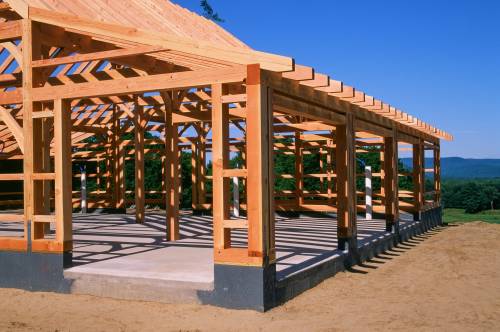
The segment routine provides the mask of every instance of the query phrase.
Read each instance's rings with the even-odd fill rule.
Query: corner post
[[[248,248],[231,248],[230,237],[230,230],[223,226],[225,216],[229,217],[229,177],[222,172],[228,166],[228,107],[222,103],[222,86],[217,84],[212,87],[213,146],[214,216],[214,272],[215,288],[206,301],[210,303],[232,308],[251,309],[264,311],[274,306],[276,302],[276,280],[274,220],[273,128],[272,90],[267,86],[265,71],[261,70],[259,65],[248,65],[246,85],[247,93],[246,124],[246,161]]]
[[[336,156],[337,188],[338,197],[337,202],[338,210],[337,214],[338,222],[337,232],[338,240],[338,246],[340,250],[346,250],[346,243],[350,252],[357,253],[357,206],[356,183],[356,173],[355,138],[354,122],[355,120],[353,112],[346,113],[346,124],[337,126],[336,129]]]
[[[247,185],[247,195],[249,230],[249,256],[262,257],[262,265],[267,265],[275,260],[274,231],[274,177],[273,122],[272,90],[267,87],[263,77],[264,73],[257,64],[248,66],[247,87],[247,149],[248,153],[247,166],[248,170]]]

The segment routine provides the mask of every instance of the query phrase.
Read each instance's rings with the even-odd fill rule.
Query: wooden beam
[[[0,94],[0,105],[20,104],[23,102],[23,98],[22,89],[15,89],[17,90],[9,91],[1,91]]]
[[[187,89],[195,87],[207,86],[215,82],[222,83],[232,83],[243,82],[246,74],[243,66],[229,68],[182,72],[154,75],[143,77],[138,77],[98,82],[83,83],[65,86],[56,86],[37,88],[33,90],[33,99],[36,101],[45,101],[51,97],[69,99],[112,96],[115,95],[138,94],[155,91],[174,89]]]
[[[154,46],[140,46],[137,47],[98,52],[82,54],[78,54],[70,56],[64,57],[46,59],[35,61],[33,63],[33,68],[43,68],[57,66],[61,65],[70,64],[100,60],[109,60],[137,55],[157,53],[166,50],[160,47]]]
[[[0,25],[0,41],[8,41],[18,39],[22,36],[22,22],[23,21],[19,20],[18,21],[14,21],[2,22]]]

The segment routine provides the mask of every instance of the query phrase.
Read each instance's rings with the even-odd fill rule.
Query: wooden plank
[[[0,223],[13,223],[24,222],[24,217],[23,215],[11,214],[2,214],[4,213],[0,214]]]
[[[33,215],[33,222],[38,223],[55,223],[56,221],[56,216],[54,215]]]
[[[56,173],[33,173],[32,178],[34,180],[55,180],[56,178]]]
[[[238,220],[224,220],[223,225],[224,229],[248,229],[248,221],[246,220],[240,220],[236,219]]]
[[[58,66],[68,64],[73,64],[81,62],[86,62],[100,60],[109,60],[126,57],[144,54],[149,54],[161,52],[167,50],[161,47],[155,46],[139,46],[134,48],[120,49],[106,51],[90,53],[80,54],[63,57],[46,59],[35,61],[32,63],[33,68],[42,68]]]
[[[310,67],[299,65],[295,65],[294,70],[289,72],[285,72],[281,75],[285,78],[296,80],[310,80],[314,79],[314,69]]]
[[[187,89],[195,87],[207,86],[215,82],[220,83],[231,83],[242,82],[245,78],[246,73],[243,66],[241,66],[227,68],[193,71],[180,72],[139,77],[112,80],[106,81],[75,84],[70,85],[43,87],[33,89],[33,99],[36,101],[46,101],[50,98],[72,99],[77,98],[103,97],[116,95],[137,94],[154,91],[174,89]]]
[[[41,112],[36,112],[32,114],[32,118],[35,119],[52,118],[54,117],[54,112],[52,111],[39,111]]]
[[[224,169],[222,172],[222,176],[225,177],[238,177],[243,178],[247,177],[248,173],[247,169]]]
[[[72,126],[71,119],[71,107],[69,101],[58,99],[54,101],[54,130],[55,152],[54,161],[56,177],[55,182],[55,208],[56,230],[56,241],[63,245],[63,250],[72,250],[72,165],[71,130]]]
[[[0,181],[23,181],[24,179],[24,174],[20,173],[22,174],[0,174]]]

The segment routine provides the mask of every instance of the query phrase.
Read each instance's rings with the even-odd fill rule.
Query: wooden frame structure
[[[2,214],[0,222],[24,223],[24,236],[17,238],[0,238],[0,251],[63,253],[72,251],[71,211],[78,206],[78,192],[72,190],[72,178],[81,176],[72,171],[72,160],[96,164],[96,174],[86,174],[98,181],[98,190],[89,194],[89,208],[111,208],[119,210],[135,204],[137,222],[144,222],[146,204],[166,204],[167,240],[179,240],[179,155],[181,151],[192,151],[193,210],[213,210],[214,258],[216,264],[265,267],[275,262],[274,211],[337,212],[339,244],[356,248],[356,214],[364,208],[357,197],[364,195],[356,187],[356,154],[376,151],[381,154],[381,172],[372,176],[382,178],[382,191],[375,194],[374,211],[386,214],[388,230],[397,231],[400,210],[417,214],[440,205],[440,139],[452,140],[452,136],[384,102],[306,66],[296,64],[292,58],[255,51],[213,23],[165,0],[150,0],[139,2],[75,0],[71,2],[40,0],[7,0],[0,3],[0,123],[1,161],[23,159],[23,170],[15,174],[0,174],[0,181],[24,181],[24,215]],[[413,152],[413,192],[399,191],[398,178],[407,175],[398,173],[398,149],[408,144]],[[149,192],[144,183],[145,160],[149,158],[160,158],[164,164],[162,192]],[[239,178],[246,191],[240,203],[247,217],[243,219],[231,217],[230,178]],[[295,174],[274,174],[274,154],[295,155]],[[248,243],[246,248],[232,247],[231,234],[232,229],[247,229]],[[303,157],[311,154],[319,156],[319,173],[305,174]],[[274,192],[275,177],[295,179],[295,190]],[[425,172],[434,172],[434,190],[425,193]],[[322,191],[307,191],[303,185],[310,178],[320,182]],[[233,154],[239,152],[245,164],[230,169],[229,161]],[[426,150],[432,150],[436,165],[428,170],[424,164]],[[124,178],[135,176],[135,192],[126,192]],[[126,160],[134,160],[135,174],[124,174]],[[47,232],[47,224],[55,224],[55,237]],[[207,181],[213,181],[212,199],[207,192]],[[213,173],[208,175],[208,158],[211,154]]]

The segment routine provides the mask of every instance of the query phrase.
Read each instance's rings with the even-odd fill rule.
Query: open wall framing
[[[134,204],[137,223],[144,222],[146,204],[158,204],[166,207],[166,238],[171,242],[179,239],[180,152],[190,150],[192,158],[192,207],[194,211],[213,211],[215,286],[214,299],[220,303],[245,296],[221,291],[243,274],[247,289],[257,296],[251,306],[266,308],[272,303],[275,251],[275,212],[323,212],[337,214],[339,247],[354,253],[357,249],[357,215],[365,210],[364,194],[356,185],[356,179],[365,174],[357,172],[357,155],[375,151],[380,154],[381,171],[371,175],[382,183],[380,192],[373,193],[373,212],[385,215],[388,231],[398,235],[399,211],[411,213],[418,219],[423,213],[440,207],[440,139],[452,140],[450,135],[350,86],[296,63],[290,58],[254,51],[216,25],[163,0],[161,5],[149,0],[163,10],[167,20],[183,21],[182,29],[148,26],[145,22],[157,20],[160,14],[134,7],[136,18],[145,15],[151,20],[119,17],[103,24],[100,14],[92,20],[91,8],[80,0],[66,7],[51,7],[48,1],[0,1],[0,123],[1,163],[22,160],[22,168],[16,173],[0,174],[0,181],[22,182],[23,192],[2,193],[1,205],[23,208],[23,213],[0,213],[0,223],[19,223],[25,226],[22,236],[0,238],[0,249],[4,255],[0,263],[19,265],[21,255],[29,255],[30,260],[22,260],[22,264],[32,264],[34,271],[28,288],[35,288],[37,259],[56,260],[55,273],[71,262],[72,240],[72,211],[81,205],[81,192],[73,189],[73,179],[83,175],[71,167],[75,162],[93,165],[85,176],[97,180],[97,191],[87,193],[86,207],[122,211]],[[162,160],[162,191],[152,191],[144,186],[145,162],[149,157]],[[291,174],[276,173],[272,162],[278,154],[295,156],[295,169]],[[412,174],[401,174],[398,169],[398,151],[405,149],[414,153]],[[231,231],[244,228],[247,235],[247,247],[232,246]],[[318,172],[309,175],[303,167],[306,155],[318,155]],[[294,185],[290,190],[274,191],[275,178],[292,180]],[[230,189],[230,180],[245,188],[235,207]],[[401,191],[398,180],[403,176],[413,177],[413,191]],[[309,180],[319,182],[321,190],[308,191],[303,184]],[[135,190],[130,192],[125,189],[125,177],[135,177]],[[425,150],[432,150],[434,163],[431,169],[425,165]],[[425,191],[425,173],[433,173],[433,189]],[[237,152],[243,163],[231,169],[229,160]],[[98,1],[104,13],[114,10],[109,1]],[[134,162],[135,174],[125,174],[125,163]],[[245,218],[236,218],[231,210],[244,211]],[[212,194],[207,193],[207,182],[211,182]],[[208,174],[208,161],[212,164],[212,175]]]

